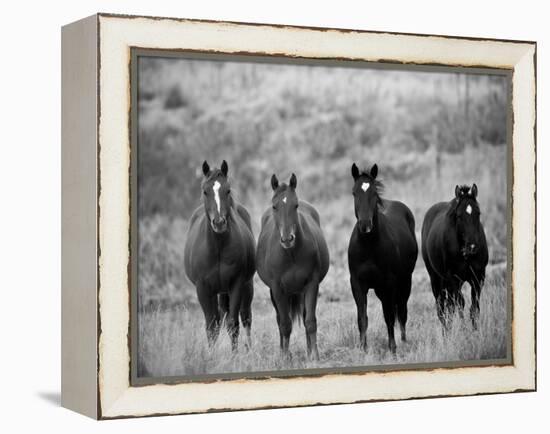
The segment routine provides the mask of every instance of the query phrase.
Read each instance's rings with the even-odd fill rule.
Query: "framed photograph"
[[[536,390],[536,284],[535,280],[536,208],[536,43],[530,42],[99,14],[65,26],[62,32],[62,405],[97,419],[530,391]]]

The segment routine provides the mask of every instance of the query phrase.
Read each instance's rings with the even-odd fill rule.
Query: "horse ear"
[[[279,182],[275,174],[273,174],[271,178],[271,185],[273,190],[276,190],[278,188],[279,184]]]
[[[477,199],[478,190],[477,185],[474,183],[471,189],[471,193],[475,200],[476,197]]]
[[[373,180],[376,179],[378,172],[378,167],[376,163],[372,166],[370,172],[371,177]]]
[[[227,177],[228,171],[228,165],[226,161],[227,160],[223,160],[221,167],[221,171],[225,177]]]
[[[455,196],[458,200],[460,197],[460,189],[459,185],[456,185],[455,188]]]
[[[204,176],[206,176],[208,175],[210,171],[210,167],[206,160],[205,160],[202,165],[202,169]]]
[[[293,173],[292,173],[289,184],[292,189],[296,189],[297,183],[297,179],[295,174]]]
[[[351,173],[354,180],[356,180],[359,176],[359,170],[356,164],[354,163],[353,162],[351,169]]]

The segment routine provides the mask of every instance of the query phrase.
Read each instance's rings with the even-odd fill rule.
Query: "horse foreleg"
[[[396,350],[396,346],[394,334],[395,323],[396,309],[394,298],[391,294],[389,288],[382,291],[385,295],[381,298],[383,309],[384,318],[386,323],[388,335],[388,345],[391,352],[395,354]]]
[[[305,289],[305,319],[304,323],[306,331],[307,350],[308,356],[314,360],[319,360],[319,356],[317,344],[317,332],[316,309],[318,294],[319,284],[317,280],[315,280],[307,285]]]
[[[407,338],[406,337],[406,325],[408,313],[407,302],[406,300],[400,300],[397,304],[397,314],[400,327],[401,336],[401,340],[402,342],[406,342]]]
[[[445,311],[446,299],[446,290],[442,287],[435,297],[436,299],[436,309],[437,315],[442,325],[443,334],[445,334],[448,328],[447,316]]]
[[[478,321],[480,312],[479,301],[481,290],[484,280],[485,275],[484,272],[478,272],[480,273],[474,274],[474,278],[470,281],[471,291],[471,297],[470,316],[473,328],[477,329],[478,325]]]
[[[233,351],[237,351],[238,347],[239,327],[239,312],[241,308],[242,295],[241,286],[240,282],[234,286],[230,292],[229,297],[229,311],[226,318],[226,322],[227,330],[231,340],[231,346]]]
[[[408,278],[404,280],[403,285],[401,291],[398,295],[397,306],[397,317],[399,322],[401,334],[401,341],[405,342],[407,340],[406,335],[406,325],[408,314],[408,310],[407,305],[408,301],[411,291],[411,276],[408,276]]]
[[[270,288],[273,303],[276,310],[280,336],[280,347],[283,356],[290,357],[289,346],[290,337],[292,329],[292,322],[288,299],[286,295],[285,296],[275,284]]]
[[[246,344],[245,342],[246,349],[250,349],[252,347],[251,332],[252,314],[251,309],[251,305],[253,297],[253,281],[251,280],[245,283],[242,287],[242,291],[240,313],[241,321],[246,333]]]
[[[224,322],[226,317],[229,310],[229,294],[227,293],[220,293],[218,296],[218,303],[220,318],[220,325]]]
[[[445,311],[446,297],[446,292],[443,280],[426,264],[429,273],[432,290],[435,300],[436,307],[436,311],[438,318],[442,325],[443,334],[445,334],[447,327],[446,315]]]
[[[367,331],[368,327],[367,304],[367,291],[363,291],[358,281],[352,275],[351,280],[350,278],[352,291],[356,305],[357,311],[357,322],[359,331],[360,339],[360,346],[363,351],[367,352]]]
[[[452,277],[448,286],[448,293],[449,291],[448,299],[448,303],[449,313],[454,314],[457,310],[461,319],[463,318],[464,303],[464,298],[461,292],[463,281],[456,277]]]
[[[220,318],[217,295],[209,293],[208,289],[198,285],[197,288],[197,295],[205,318],[206,334],[209,345],[212,346],[216,341],[219,334]]]

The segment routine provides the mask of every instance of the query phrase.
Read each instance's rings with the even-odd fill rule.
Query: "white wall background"
[[[201,432],[270,432],[287,433],[298,431],[309,433],[354,431],[383,433],[387,432],[460,433],[471,430],[475,432],[540,432],[549,428],[547,405],[550,401],[549,358],[549,272],[544,260],[550,254],[549,233],[545,223],[550,217],[549,199],[546,186],[550,182],[547,122],[549,118],[549,71],[550,41],[546,3],[528,0],[511,2],[463,0],[459,2],[415,1],[354,2],[342,0],[331,3],[286,1],[221,1],[177,2],[165,0],[87,1],[67,3],[19,1],[3,4],[1,25],[2,59],[0,70],[0,210],[0,372],[1,430],[5,432],[40,430],[67,432]],[[538,221],[539,270],[538,281],[538,341],[539,393],[323,407],[126,420],[97,423],[59,407],[60,373],[60,26],[98,11],[122,13],[391,31],[532,40],[538,41]]]

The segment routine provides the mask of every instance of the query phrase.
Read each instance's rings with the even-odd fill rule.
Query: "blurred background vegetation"
[[[183,251],[188,218],[200,202],[201,164],[205,159],[218,168],[223,159],[228,160],[233,192],[251,213],[256,238],[259,232],[259,219],[271,200],[270,176],[273,172],[285,181],[293,171],[298,175],[298,196],[317,206],[331,253],[331,270],[328,281],[339,281],[323,290],[327,297],[340,297],[331,286],[349,292],[346,255],[349,237],[355,221],[351,191],[350,167],[353,161],[366,168],[377,162],[380,177],[386,185],[385,197],[404,201],[414,213],[418,240],[424,214],[433,203],[452,199],[455,185],[477,183],[483,223],[486,230],[492,264],[506,262],[507,156],[506,141],[507,133],[508,81],[504,76],[445,72],[421,72],[357,68],[230,62],[141,57],[139,61],[139,119],[138,123],[139,175],[139,297],[141,309],[151,305],[181,303],[196,304],[194,289],[187,280],[183,268]]]

